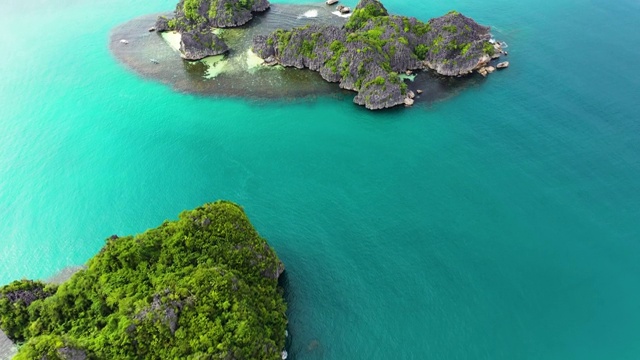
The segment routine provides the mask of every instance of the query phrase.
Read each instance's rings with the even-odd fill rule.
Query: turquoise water
[[[427,106],[372,114],[346,100],[320,98],[299,102],[264,102],[190,96],[137,76],[118,64],[106,48],[110,29],[135,16],[172,9],[175,0],[148,2],[89,0],[7,1],[1,13],[0,48],[0,277],[0,284],[21,277],[47,278],[65,266],[81,264],[98,251],[108,235],[138,233],[201,203],[222,198],[242,203],[258,231],[269,240],[287,266],[289,313],[294,359],[640,359],[640,115],[639,34],[640,4],[637,0],[554,0],[496,1],[490,4],[469,0],[425,2],[385,1],[389,10],[428,19],[454,8],[494,28],[495,36],[508,42],[511,67],[448,100]]]

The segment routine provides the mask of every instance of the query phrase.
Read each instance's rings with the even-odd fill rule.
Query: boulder
[[[407,106],[412,106],[414,104],[414,100],[408,97],[404,99],[404,105]]]

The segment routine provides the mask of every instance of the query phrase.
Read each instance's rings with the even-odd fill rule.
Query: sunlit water
[[[493,27],[494,34],[508,43],[510,68],[467,87],[441,102],[383,112],[370,112],[351,103],[351,96],[323,96],[294,100],[247,100],[241,97],[187,95],[163,83],[141,77],[116,60],[109,51],[109,33],[116,26],[141,15],[171,10],[175,1],[137,2],[117,0],[8,1],[0,14],[3,27],[0,38],[0,190],[0,283],[22,278],[48,278],[66,266],[82,264],[100,249],[107,236],[139,233],[200,204],[222,198],[241,203],[259,232],[268,239],[286,264],[292,359],[640,359],[640,247],[640,104],[637,100],[640,78],[637,72],[640,6],[636,0],[540,0],[480,2],[469,0],[441,2],[385,1],[390,11],[427,19],[455,9]]]

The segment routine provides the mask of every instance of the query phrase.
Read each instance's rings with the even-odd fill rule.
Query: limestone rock
[[[202,31],[200,32],[186,32],[182,34],[180,48],[181,56],[187,60],[198,60],[208,56],[219,55],[229,51],[228,46],[216,35],[209,31]]]
[[[168,24],[169,20],[167,17],[163,16],[159,16],[156,21],[155,26],[156,31],[160,32],[169,31],[170,29],[169,25]]]

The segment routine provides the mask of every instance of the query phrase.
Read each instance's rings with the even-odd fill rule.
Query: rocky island
[[[284,348],[287,320],[285,314],[286,306],[277,280],[285,269],[275,253],[253,228],[242,209],[233,203],[221,201],[181,213],[178,221],[166,221],[160,226],[138,235],[125,237],[111,236],[104,247],[88,264],[60,286],[27,280],[16,281],[0,289],[0,327],[11,340],[22,344],[15,359],[136,359],[145,358],[166,359],[209,358],[232,359],[281,359]]]
[[[353,101],[370,109],[380,109],[402,104],[410,104],[413,95],[407,91],[407,86],[400,78],[399,74],[429,68],[442,75],[451,76],[465,75],[483,67],[502,49],[489,42],[491,38],[488,27],[483,26],[455,11],[425,23],[414,18],[390,15],[379,0],[360,0],[352,15],[343,27],[329,26],[308,26],[285,31],[277,31],[267,36],[257,36],[254,40],[253,50],[268,62],[318,71],[323,78],[330,82],[339,82],[340,87],[359,92]]]
[[[461,83],[477,77],[468,76],[475,73],[485,76],[494,71],[508,66],[508,62],[498,63],[497,58],[506,54],[501,43],[492,39],[490,29],[455,11],[425,22],[412,17],[391,15],[379,0],[361,0],[350,14],[344,14],[329,5],[311,5],[293,20],[286,12],[305,7],[300,5],[272,5],[266,0],[181,0],[173,13],[159,16],[150,30],[162,34],[186,62],[186,69],[197,69],[196,62],[204,63],[208,81],[193,84],[193,76],[188,76],[176,86],[186,91],[207,92],[209,88],[216,92],[249,96],[286,97],[328,92],[331,88],[318,86],[319,78],[328,83],[337,83],[341,89],[358,92],[353,102],[373,110],[413,104],[414,100],[433,100],[441,96],[442,89],[459,87]],[[168,70],[153,58],[154,69],[147,61],[134,64],[135,47],[116,43],[122,31],[112,37],[112,48],[116,54],[122,53],[124,60],[137,70],[157,76]],[[174,74],[165,81],[176,83],[178,78]],[[459,78],[456,85],[446,79]],[[308,70],[315,71],[317,78],[310,75]],[[275,67],[284,71],[269,71]],[[288,69],[308,69],[297,72]]]

